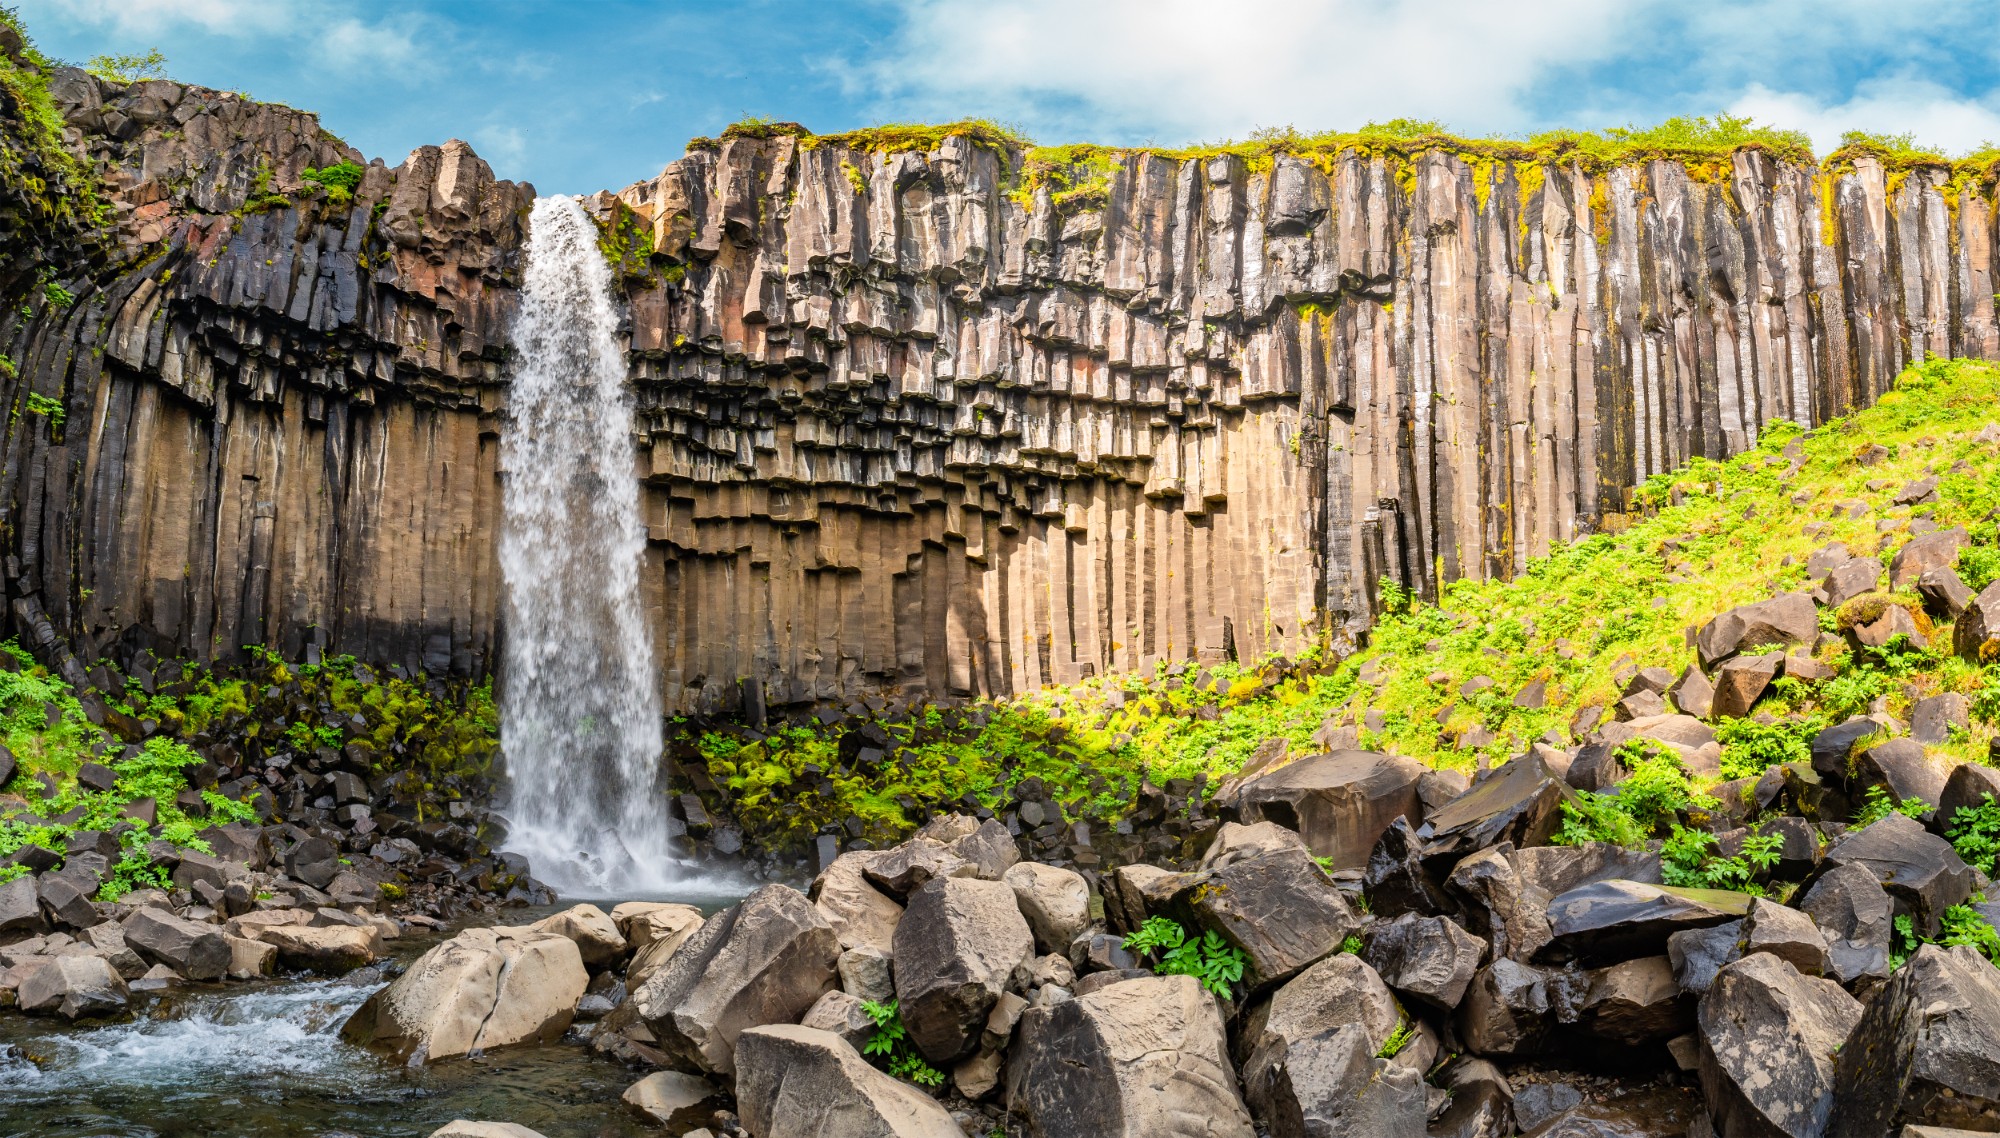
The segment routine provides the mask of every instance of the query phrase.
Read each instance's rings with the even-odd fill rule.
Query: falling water
[[[522,307],[512,333],[517,353],[510,394],[511,424],[503,442],[506,473],[500,555],[508,602],[500,734],[513,785],[508,847],[529,857],[535,875],[564,893],[597,895],[666,889],[678,884],[670,852],[664,796],[654,787],[663,734],[651,640],[641,609],[638,581],[644,552],[624,355],[618,342],[609,271],[592,221],[574,197],[543,197],[533,207]]]

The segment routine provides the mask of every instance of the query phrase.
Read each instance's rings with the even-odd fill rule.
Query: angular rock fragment
[[[1425,819],[1430,836],[1424,852],[1426,865],[1442,876],[1460,858],[1506,841],[1518,848],[1545,844],[1561,823],[1561,806],[1573,793],[1539,758],[1527,756],[1510,761],[1494,776],[1484,780]]]
[[[1271,821],[1299,832],[1314,855],[1332,858],[1334,869],[1363,867],[1380,834],[1399,816],[1414,820],[1422,818],[1422,804],[1417,793],[1417,783],[1427,768],[1414,760],[1400,756],[1350,750],[1296,760],[1247,782],[1238,793],[1238,807],[1245,822]]]
[[[1423,843],[1406,819],[1398,818],[1384,831],[1371,852],[1363,877],[1363,890],[1371,911],[1380,917],[1392,917],[1407,913],[1426,915],[1445,911],[1451,904],[1425,867],[1421,855]]]
[[[422,1063],[531,1042],[553,1042],[568,1028],[589,981],[574,941],[554,934],[517,929],[471,928],[427,951],[390,985],[371,996],[341,1028],[343,1040],[384,1050],[398,1060]]]
[[[1022,862],[1006,870],[1002,880],[1012,889],[1021,912],[1043,952],[1063,952],[1089,922],[1089,884],[1075,871],[1033,862]]]
[[[1696,997],[1705,994],[1722,967],[1740,958],[1744,921],[1738,920],[1712,926],[1675,932],[1668,937],[1668,957],[1680,990]]]
[[[2000,658],[2000,580],[1996,580],[1973,597],[1955,619],[1953,629],[1953,652],[1976,665],[1983,665]]]
[[[870,947],[886,952],[890,951],[895,929],[902,916],[902,905],[876,888],[866,875],[866,869],[882,856],[880,851],[841,854],[813,882],[811,896],[822,917],[833,927],[843,949]]]
[[[115,1014],[125,1008],[128,997],[127,985],[102,956],[84,954],[67,954],[38,958],[21,973],[15,995],[16,1004],[23,1012],[56,1014],[72,1021],[84,1017]]]
[[[320,927],[290,925],[286,926],[268,926],[258,931],[256,939],[275,948],[278,960],[284,967],[332,975],[342,974],[372,963],[385,954],[386,948],[379,931],[373,926],[360,927],[348,926]]]
[[[1421,1073],[1374,1056],[1380,1044],[1370,1039],[1362,1026],[1350,1023],[1290,1044],[1280,1060],[1262,1065],[1258,1078],[1246,1080],[1245,1096],[1255,1117],[1265,1123],[1272,1138],[1346,1138],[1357,1135],[1414,1135],[1423,1133],[1427,1109]]]
[[[1486,944],[1447,917],[1421,917],[1408,913],[1388,921],[1376,921],[1365,933],[1362,957],[1388,985],[1404,995],[1442,1011],[1455,1009],[1480,965]]]
[[[629,949],[628,942],[613,920],[596,906],[585,903],[546,917],[527,927],[540,931],[566,936],[577,944],[582,960],[587,968],[598,969],[620,961]]]
[[[1505,1075],[1490,1062],[1465,1055],[1450,1062],[1436,1077],[1435,1082],[1450,1093],[1445,1110],[1429,1125],[1430,1138],[1510,1138],[1516,1131],[1512,1107],[1513,1091]]]
[[[986,1019],[1017,967],[1033,955],[1034,937],[1016,902],[1013,887],[1003,882],[948,877],[935,879],[914,894],[894,940],[894,976],[901,1015],[912,1044],[934,1065],[945,1066],[967,1056],[977,1045]]]
[[[163,910],[144,908],[133,913],[122,925],[126,943],[144,959],[168,966],[190,980],[220,980],[227,974],[233,957],[221,929],[181,919]]]
[[[863,873],[868,881],[893,898],[904,899],[933,879],[948,877],[976,877],[980,873],[977,865],[957,855],[946,844],[922,837],[917,837],[862,863]]]
[[[1988,1131],[2000,1126],[2000,973],[1973,948],[1924,945],[1872,996],[1839,1059],[1833,1115],[1841,1126],[1856,1134],[1890,1133],[1904,1125],[1928,1125]]]
[[[1332,1031],[1344,1024],[1359,1024],[1379,1046],[1389,1038],[1403,1018],[1399,1006],[1380,975],[1354,954],[1341,953],[1318,963],[1279,988],[1269,998],[1253,1003],[1244,1014],[1239,1034],[1245,1080],[1261,1080],[1270,1064],[1280,1062],[1290,1044]]]
[[[1186,906],[1203,929],[1214,931],[1245,954],[1248,964],[1244,981],[1253,990],[1281,984],[1316,961],[1338,950],[1347,937],[1360,929],[1361,921],[1295,833],[1264,823],[1254,827],[1224,827],[1224,836],[1176,897],[1176,903]],[[1251,831],[1266,831],[1251,839],[1242,838]]]
[[[1952,769],[1939,796],[1937,825],[1949,835],[1952,829],[1959,811],[1976,808],[1985,804],[1990,796],[1994,802],[2000,802],[2000,769],[1981,763],[1961,763]],[[4,921],[0,921],[0,928],[4,928]]]
[[[1913,738],[1897,738],[1880,742],[1861,751],[1853,758],[1852,794],[1858,800],[1874,787],[1883,787],[1892,802],[1900,803],[1912,798],[1920,799],[1934,807],[1939,804],[1946,775],[1926,757],[1923,746]]]
[[[1724,967],[1701,1000],[1697,1016],[1701,1041],[1700,1077],[1707,1105],[1717,1130],[1724,1134],[1776,1134],[1794,1138],[1818,1138],[1827,1134],[1834,1108],[1835,1056],[1845,1047],[1862,1011],[1857,1001],[1832,981],[1801,976],[1789,963],[1767,953],[1757,953]]]
[[[641,1118],[656,1125],[674,1128],[688,1128],[707,1120],[722,1097],[716,1087],[703,1079],[677,1071],[656,1071],[637,1081],[622,1094],[621,1099]]]
[[[1968,535],[1964,527],[1955,527],[1915,537],[1901,547],[1891,561],[1889,576],[1891,589],[1906,589],[1920,579],[1925,572],[1955,565],[1960,552],[1968,543]]]
[[[1816,878],[1798,902],[1801,911],[1811,918],[1827,943],[1827,972],[1845,985],[1866,977],[1887,977],[1892,930],[1892,904],[1876,875],[1860,864],[1834,865]]]
[[[1501,957],[1478,973],[1458,1009],[1455,1024],[1467,1050],[1476,1055],[1517,1057],[1538,1054],[1546,1044],[1555,1021],[1546,971]]]
[[[1894,812],[1858,832],[1850,832],[1828,850],[1822,866],[1858,865],[1873,874],[1894,901],[1898,912],[1910,912],[1920,933],[1928,938],[1936,936],[1943,911],[1966,900],[1971,895],[1972,873],[1948,842],[1926,831],[1920,823],[1900,813]]]
[[[1725,662],[1717,672],[1711,712],[1719,718],[1745,717],[1776,677],[1783,660],[1781,653],[1772,653],[1736,656]]]
[[[1763,898],[1753,900],[1742,928],[1742,954],[1769,953],[1785,960],[1804,976],[1819,976],[1827,970],[1828,961],[1826,942],[1813,920],[1808,914]]]
[[[1638,958],[1569,977],[1567,985],[1551,985],[1559,1020],[1594,1038],[1629,1047],[1666,1041],[1688,1030],[1692,1014],[1691,1002],[1683,999],[1671,961],[1665,956]]]
[[[1723,660],[1752,648],[1810,643],[1818,631],[1817,612],[1810,597],[1794,593],[1728,610],[1701,627],[1696,636],[1696,647],[1702,667],[1711,670]]]
[[[1675,932],[1725,923],[1746,915],[1751,897],[1729,891],[1680,888],[1611,879],[1586,885],[1555,897],[1548,906],[1552,938],[1535,956],[1539,961],[1574,960],[1598,964],[1666,954],[1668,938]]]

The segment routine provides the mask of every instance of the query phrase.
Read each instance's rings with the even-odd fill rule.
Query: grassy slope
[[[1677,671],[1693,661],[1684,632],[1732,606],[1807,587],[1806,556],[1834,540],[1887,562],[1917,519],[1967,527],[1975,543],[1960,560],[1960,573],[1975,590],[2000,571],[1992,514],[2000,507],[2000,449],[1972,442],[1979,429],[2000,419],[2000,367],[1973,361],[1936,361],[1907,371],[1880,405],[1803,435],[1791,424],[1774,424],[1756,449],[1725,463],[1701,462],[1648,483],[1641,495],[1660,511],[1620,534],[1592,536],[1538,559],[1519,580],[1450,585],[1440,606],[1414,604],[1381,622],[1368,649],[1332,669],[1180,665],[1151,676],[1115,676],[889,726],[890,760],[874,767],[843,764],[833,735],[811,726],[782,729],[768,738],[713,730],[695,741],[714,778],[731,789],[735,816],[765,840],[804,841],[822,825],[854,814],[873,838],[904,834],[926,806],[961,797],[997,806],[1009,787],[1032,775],[1050,783],[1072,816],[1113,822],[1128,808],[1139,781],[1233,774],[1266,738],[1285,737],[1294,755],[1317,750],[1310,739],[1330,717],[1361,726],[1371,708],[1382,712],[1382,729],[1359,731],[1362,747],[1407,754],[1439,767],[1471,768],[1482,756],[1498,762],[1548,731],[1564,741],[1579,709],[1613,702],[1627,668],[1656,665]],[[1758,711],[1835,718],[1864,709],[1878,695],[1901,717],[1913,698],[1948,688],[1975,696],[1975,708],[2000,707],[2000,678],[1948,657],[1949,628],[1938,636],[1940,652],[1909,651],[1861,659],[1838,647],[1822,654],[1841,674],[1813,687],[1782,680]],[[1929,472],[1941,474],[1939,503],[1911,508],[1889,505],[1898,489]],[[1956,760],[1983,758],[1992,726],[1980,721],[1971,733],[1936,750]],[[1544,708],[1515,708],[1513,694],[1537,679],[1548,683]],[[1483,751],[1462,750],[1454,741],[1477,722],[1496,737]],[[1738,770],[1763,760],[1749,741],[1726,748],[1725,762]],[[1485,693],[1461,699],[1458,685],[1482,674],[1496,681]],[[1782,450],[1795,439],[1805,461],[1794,474]],[[1862,453],[1878,443],[1889,455],[1866,465]],[[1856,500],[1871,508],[1854,519],[1839,507]],[[1913,594],[1880,599],[1914,605]],[[1358,679],[1372,661],[1374,684]]]

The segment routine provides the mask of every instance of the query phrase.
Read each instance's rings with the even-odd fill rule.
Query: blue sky
[[[414,146],[464,137],[504,176],[532,181],[543,192],[590,192],[650,177],[681,153],[687,140],[749,115],[799,121],[824,133],[877,122],[989,117],[1017,125],[1041,142],[1182,143],[1244,136],[1257,127],[1346,128],[1394,116],[1438,119],[1465,134],[1518,134],[1556,126],[1599,127],[1726,110],[1809,132],[1824,153],[1846,128],[1901,133],[1952,152],[2000,137],[2000,0],[1755,0],[1730,4],[1680,0],[1501,0],[745,0],[733,4],[629,0],[347,0],[15,0],[38,44],[61,59],[162,48],[176,78],[319,111],[327,129],[394,165]]]

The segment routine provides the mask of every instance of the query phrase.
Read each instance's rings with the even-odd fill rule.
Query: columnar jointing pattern
[[[662,274],[626,279],[649,556],[644,582],[669,710],[904,693],[1002,693],[1169,658],[1255,657],[1364,629],[1382,575],[1432,594],[1441,580],[1512,574],[1550,545],[1620,521],[1628,486],[1689,457],[1739,451],[1773,418],[1821,419],[1875,398],[1904,363],[1927,352],[1995,355],[1993,185],[1947,188],[1945,170],[1886,171],[1868,158],[1834,174],[1748,150],[1704,166],[1649,160],[1593,174],[1572,165],[1459,157],[1123,159],[1088,209],[1017,191],[1021,157],[950,138],[933,151],[884,153],[781,137],[703,144],[656,179],[595,200],[601,217],[632,209],[651,225]],[[498,630],[497,451],[504,357],[531,189],[498,180],[461,142],[369,169],[349,208],[312,203],[232,214],[271,189],[309,197],[300,172],[355,154],[319,133],[311,116],[162,82],[117,87],[68,71],[57,85],[83,148],[104,160],[125,204],[133,267],[67,310],[0,316],[21,376],[0,386],[18,408],[29,391],[64,402],[67,427],[23,412],[3,439],[14,619],[92,651],[122,635],[211,656],[259,640],[478,673],[493,667]]]

